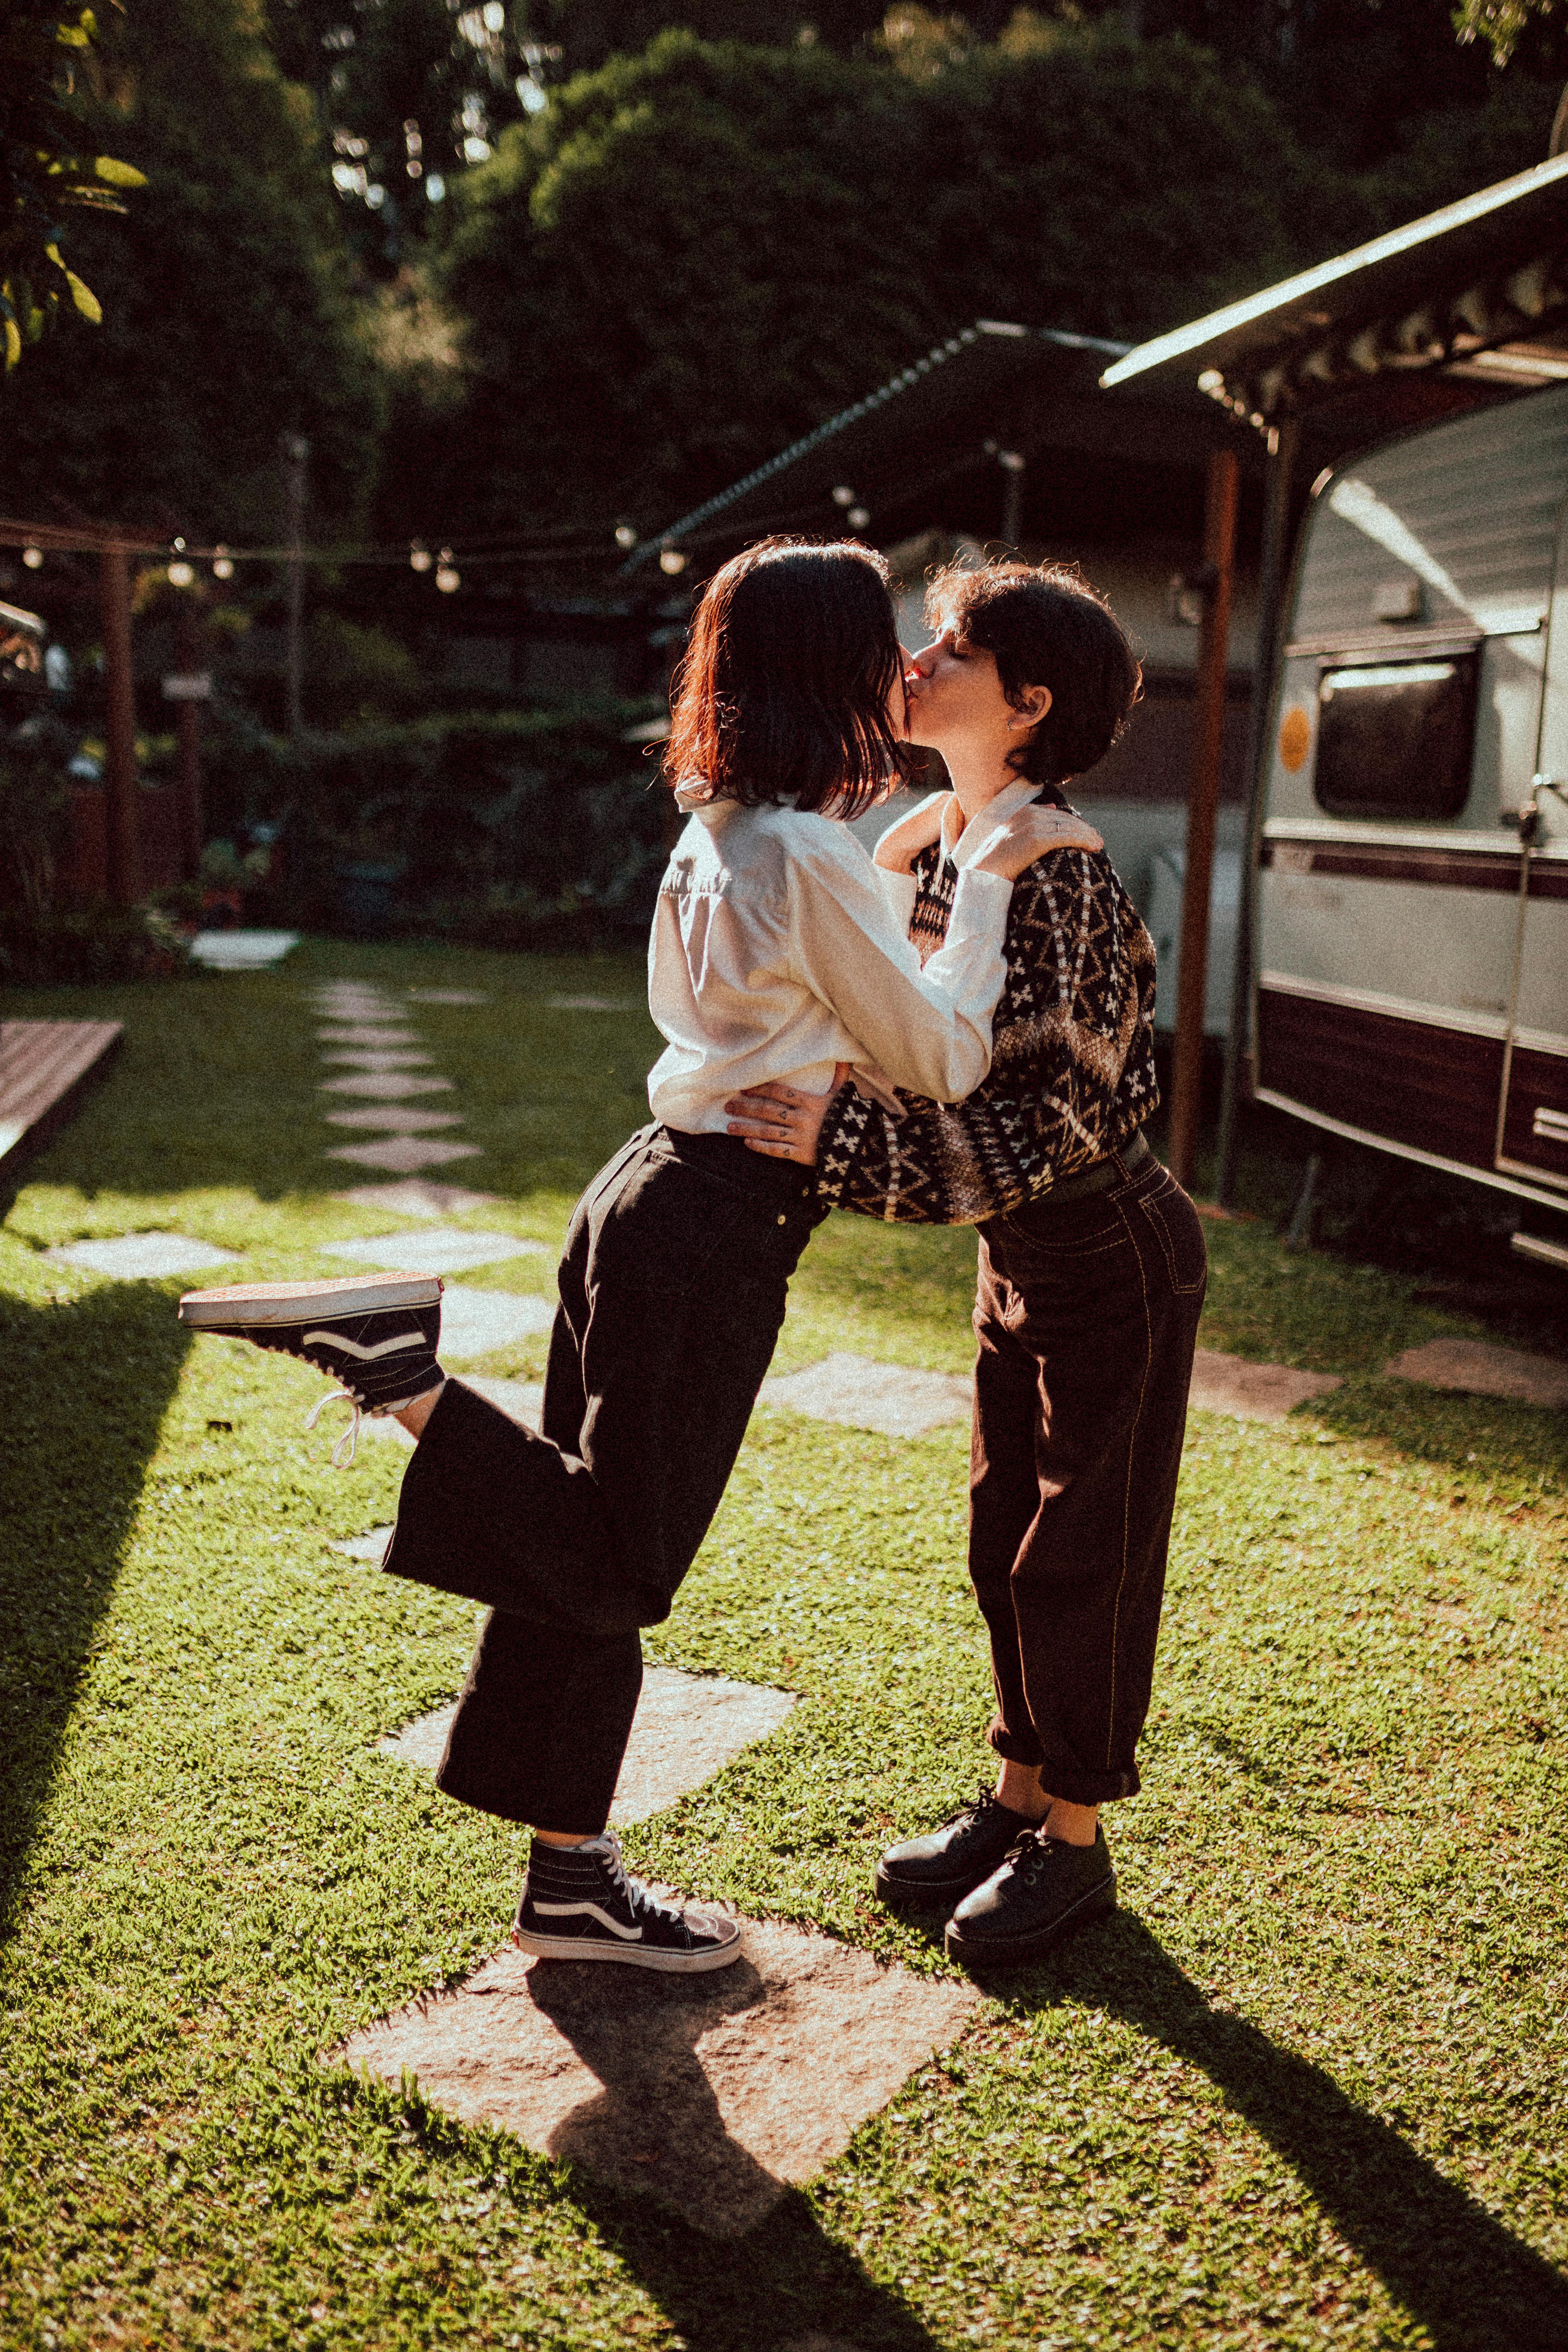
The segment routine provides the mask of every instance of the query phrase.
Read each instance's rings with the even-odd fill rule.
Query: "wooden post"
[[[129,579],[126,551],[121,548],[106,548],[100,555],[100,592],[106,714],[106,756],[104,767],[108,893],[113,904],[132,906],[142,893]]]
[[[1229,618],[1240,467],[1235,449],[1220,448],[1209,457],[1205,502],[1205,556],[1209,580],[1199,638],[1192,775],[1187,819],[1170,1130],[1170,1166],[1178,1181],[1190,1191],[1194,1181],[1205,1019],[1210,905],[1217,804],[1222,767]]]
[[[191,695],[177,701],[175,712],[176,752],[176,791],[178,795],[183,870],[186,881],[197,877],[205,837],[201,763],[201,701]],[[189,679],[201,671],[204,631],[195,591],[183,592],[176,608],[174,633],[175,669]]]

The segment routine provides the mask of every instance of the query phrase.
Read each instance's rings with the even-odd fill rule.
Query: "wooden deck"
[[[106,1069],[122,1037],[122,1024],[117,1022],[18,1020],[0,1022],[0,1176],[5,1176],[73,1114],[87,1086]]]

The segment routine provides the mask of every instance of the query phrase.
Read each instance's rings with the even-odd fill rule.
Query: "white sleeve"
[[[988,1076],[992,1048],[992,1018],[1005,979],[1005,933],[1012,890],[1011,882],[971,868],[960,876],[945,944],[923,967],[884,889],[889,881],[907,883],[908,909],[912,912],[914,880],[877,870],[855,844],[853,856],[839,853],[792,862],[790,895],[794,976],[833,1009],[872,1061],[896,1084],[940,1101],[960,1101]]]

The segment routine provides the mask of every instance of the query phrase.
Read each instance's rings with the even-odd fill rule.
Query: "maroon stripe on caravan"
[[[1283,873],[1422,884],[1426,886],[1518,894],[1520,880],[1520,856],[1516,850],[1479,851],[1448,850],[1405,844],[1328,844],[1317,839],[1291,839],[1275,835],[1261,845],[1260,866]],[[1533,861],[1529,883],[1531,898],[1568,899],[1568,862]]]

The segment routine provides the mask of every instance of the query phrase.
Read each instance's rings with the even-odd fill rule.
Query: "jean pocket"
[[[1166,1265],[1173,1294],[1180,1297],[1200,1295],[1206,1287],[1207,1267],[1206,1250],[1200,1220],[1188,1197],[1172,1179],[1139,1200],[1136,1205],[1157,1238]]]

